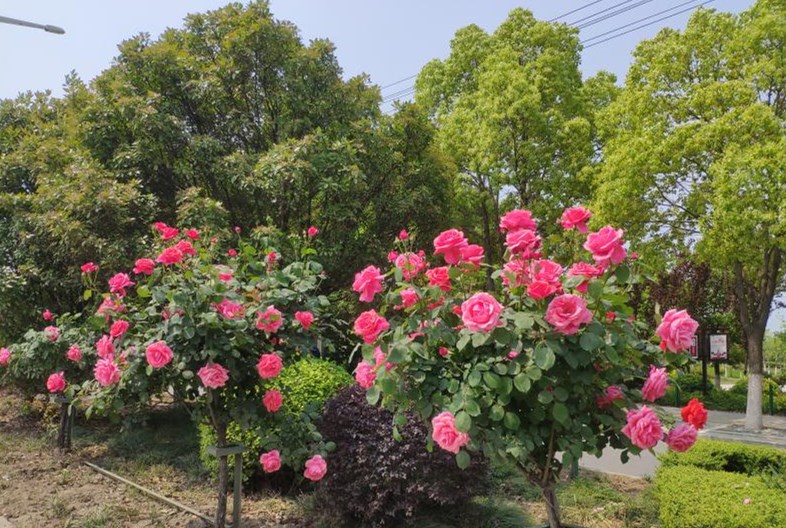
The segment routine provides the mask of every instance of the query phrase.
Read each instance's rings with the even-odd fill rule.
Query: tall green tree
[[[622,92],[601,118],[605,145],[594,208],[604,220],[614,222],[624,219],[631,228],[627,236],[639,241],[645,250],[668,266],[671,254],[694,251],[698,257],[733,279],[736,312],[745,335],[750,378],[746,422],[748,428],[761,429],[762,343],[774,296],[784,290],[784,254],[786,243],[786,94],[786,4],[778,0],[760,0],[739,16],[701,8],[693,15],[684,31],[666,30],[638,46]]]
[[[451,43],[451,53],[446,60],[433,60],[424,67],[417,79],[416,100],[428,110],[438,126],[440,143],[456,162],[464,183],[466,204],[477,212],[466,228],[477,228],[490,255],[501,254],[497,227],[502,209],[524,207],[532,210],[549,230],[564,208],[586,199],[591,181],[582,174],[594,156],[594,115],[597,105],[605,105],[615,92],[613,76],[604,73],[584,83],[579,70],[580,48],[577,29],[565,25],[536,20],[528,10],[514,9],[503,23],[490,35],[474,24],[459,30]]]

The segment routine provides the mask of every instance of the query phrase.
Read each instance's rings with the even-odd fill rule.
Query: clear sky
[[[434,58],[443,58],[448,54],[450,40],[457,29],[474,23],[491,32],[512,8],[521,7],[529,9],[540,19],[550,19],[587,5],[592,5],[560,20],[577,25],[594,21],[591,15],[604,16],[625,9],[629,10],[581,29],[581,39],[587,39],[630,23],[629,30],[652,21],[656,23],[623,36],[588,48],[583,53],[582,69],[586,77],[601,69],[609,70],[622,79],[630,63],[632,51],[637,42],[653,36],[662,27],[684,28],[690,12],[660,21],[656,20],[706,2],[707,7],[736,13],[749,8],[754,0],[562,0],[558,1],[536,0],[342,0],[271,0],[271,8],[276,17],[292,21],[300,28],[303,39],[328,38],[337,46],[337,57],[347,76],[366,72],[374,83],[384,87],[416,74],[425,63]],[[21,91],[49,89],[59,96],[64,76],[73,69],[85,80],[90,80],[111,64],[119,42],[142,31],[157,37],[166,27],[178,27],[186,13],[206,11],[227,4],[218,0],[6,0],[0,6],[0,15],[63,27],[67,34],[59,36],[32,29],[0,24],[0,98],[14,97]],[[411,79],[383,89],[383,97],[405,90],[414,83]],[[780,309],[771,319],[769,327],[780,328],[785,316]]]

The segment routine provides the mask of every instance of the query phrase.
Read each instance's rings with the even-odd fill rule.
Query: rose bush
[[[163,396],[187,404],[197,418],[211,424],[218,447],[226,447],[229,423],[245,428],[286,403],[286,390],[273,392],[272,385],[284,364],[322,351],[328,344],[319,335],[328,299],[315,293],[324,275],[314,256],[311,238],[300,241],[300,259],[286,263],[270,237],[262,236],[246,240],[237,231],[205,232],[156,224],[159,242],[149,256],[136,260],[133,271],[116,273],[110,280],[95,317],[102,321],[105,333],[94,345],[100,358],[94,365],[94,378],[87,387],[93,396],[89,412],[103,412]],[[327,468],[325,447],[315,436],[312,440],[312,463],[299,469],[313,479],[321,478]],[[226,456],[219,458],[219,503],[215,523],[225,525],[227,482]],[[289,445],[277,446],[283,456]],[[267,463],[268,471],[276,465]]]
[[[434,263],[405,267],[395,258],[391,269],[360,272],[354,286],[364,303],[372,303],[355,321],[354,331],[362,340],[363,359],[355,373],[371,404],[378,402],[397,413],[393,433],[406,421],[405,412],[413,411],[432,425],[431,441],[455,455],[459,467],[469,467],[471,451],[482,451],[486,456],[512,459],[543,491],[552,528],[561,526],[553,487],[561,469],[587,453],[598,455],[608,445],[622,450],[622,459],[665,440],[676,450],[686,450],[695,439],[695,425],[687,422],[670,428],[669,420],[639,402],[657,400],[666,388],[668,371],[685,365],[691,360],[684,352],[697,325],[685,312],[667,311],[655,337],[635,316],[627,301],[630,290],[642,280],[636,261],[628,257],[622,230],[607,226],[583,236],[591,212],[579,207],[566,210],[561,223],[568,232],[545,247],[530,211],[514,210],[503,217],[499,227],[506,235],[506,260],[500,270],[482,264],[477,252],[462,252],[471,245],[461,231],[452,228],[434,239]],[[398,238],[395,254],[421,254],[413,246],[413,237]],[[557,262],[544,255],[575,255],[571,261]]]

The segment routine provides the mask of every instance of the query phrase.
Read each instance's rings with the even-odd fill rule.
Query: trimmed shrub
[[[760,477],[717,471],[711,471],[689,466],[666,466],[659,469],[656,476],[655,488],[660,504],[660,516],[662,528],[769,528],[786,526],[786,494],[776,489],[768,487]]]
[[[693,448],[684,453],[666,452],[659,457],[662,467],[691,466],[707,470],[730,472],[751,475],[760,475],[768,472],[774,467],[781,467],[786,465],[786,451],[770,447],[702,439],[695,444]]]
[[[423,507],[460,504],[485,491],[489,483],[487,463],[480,457],[475,457],[467,470],[459,469],[452,454],[439,449],[427,451],[428,428],[414,415],[408,415],[406,423],[396,426],[401,440],[393,439],[394,415],[388,411],[368,404],[363,390],[355,385],[343,390],[326,404],[318,427],[325,439],[334,442],[337,447],[328,460],[329,472],[318,487],[321,502],[327,507],[347,516],[361,520],[364,526],[385,526],[411,517]]]
[[[279,389],[284,395],[284,402],[278,413],[266,416],[245,431],[236,423],[230,423],[227,433],[228,443],[241,443],[247,448],[243,455],[243,477],[246,482],[263,475],[259,462],[259,453],[268,448],[278,448],[280,438],[285,440],[282,451],[283,461],[299,468],[308,456],[307,449],[301,453],[296,445],[309,443],[314,430],[310,416],[319,412],[327,399],[333,396],[341,388],[353,383],[353,377],[340,366],[328,360],[305,358],[285,367],[277,377],[265,383],[261,393],[266,389]],[[218,460],[207,452],[207,448],[215,444],[215,437],[211,427],[204,424],[199,427],[200,441],[200,460],[209,473],[215,475],[218,470]]]

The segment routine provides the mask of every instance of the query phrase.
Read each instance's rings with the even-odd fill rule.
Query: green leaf
[[[469,432],[472,425],[472,421],[468,413],[461,410],[455,417],[455,425],[457,430],[461,432]]]
[[[519,417],[515,414],[511,412],[506,412],[504,416],[503,423],[506,428],[514,431],[518,429],[521,423]]]
[[[597,300],[601,298],[604,290],[604,286],[602,282],[598,280],[591,280],[588,286],[588,296],[594,300]]]
[[[475,369],[473,369],[468,376],[467,382],[470,387],[476,387],[480,384],[482,377],[481,372]]]
[[[380,389],[376,386],[372,386],[367,390],[366,395],[367,400],[370,405],[376,405],[379,400],[381,394]]]
[[[502,420],[505,414],[505,410],[502,406],[498,404],[494,404],[491,408],[489,412],[489,418],[493,421],[498,421]]]
[[[468,333],[464,333],[459,339],[456,345],[457,350],[460,351],[464,349],[469,342],[472,337],[472,334]]]
[[[540,403],[545,405],[551,403],[553,400],[553,395],[551,392],[547,391],[543,390],[545,391],[541,391],[538,395],[538,400]]]
[[[476,401],[472,399],[466,399],[464,405],[464,409],[466,413],[473,417],[478,417],[481,413],[480,407]]]
[[[534,323],[534,319],[529,314],[521,312],[516,312],[513,316],[513,320],[514,324],[518,329],[523,330],[528,330],[532,327]]]
[[[553,392],[554,398],[558,401],[563,402],[567,400],[569,395],[568,391],[563,387],[556,387]]]
[[[91,289],[86,289],[83,293],[83,297],[82,295],[83,300],[87,301],[88,300],[92,298],[93,292]]]
[[[387,361],[391,363],[395,364],[403,362],[406,358],[406,350],[402,347],[398,346],[394,346],[390,352],[387,357]]]
[[[536,347],[534,355],[534,362],[541,370],[548,370],[555,364],[555,354],[545,342],[541,342]]]
[[[617,279],[620,283],[627,283],[630,277],[630,268],[626,265],[622,265],[618,266],[615,272]]]
[[[605,343],[602,338],[595,334],[590,332],[583,332],[580,337],[579,343],[582,349],[588,352],[595,350],[603,346]]]
[[[566,426],[569,422],[569,413],[568,409],[566,405],[562,403],[556,403],[554,406],[552,414],[553,414],[554,419],[564,426]]]
[[[473,348],[479,348],[484,345],[485,345],[489,338],[489,334],[481,333],[473,333],[471,339]]]
[[[460,469],[467,469],[471,463],[471,459],[469,454],[465,450],[461,450],[456,456],[456,460],[457,464]]]
[[[401,427],[405,426],[407,422],[407,418],[405,414],[401,413],[397,413],[394,417],[394,424]]]
[[[151,293],[149,289],[146,285],[139,285],[136,290],[137,296],[143,299],[145,299],[151,297]]]
[[[491,334],[492,339],[498,343],[504,346],[508,346],[514,339],[512,334],[508,330],[503,327],[495,328]]]
[[[488,371],[483,374],[483,379],[486,385],[487,386],[492,389],[497,389],[500,385],[500,378],[497,374],[490,371]]]
[[[514,385],[518,391],[524,394],[528,393],[531,387],[531,381],[529,377],[526,373],[522,372],[516,376],[513,380]]]

